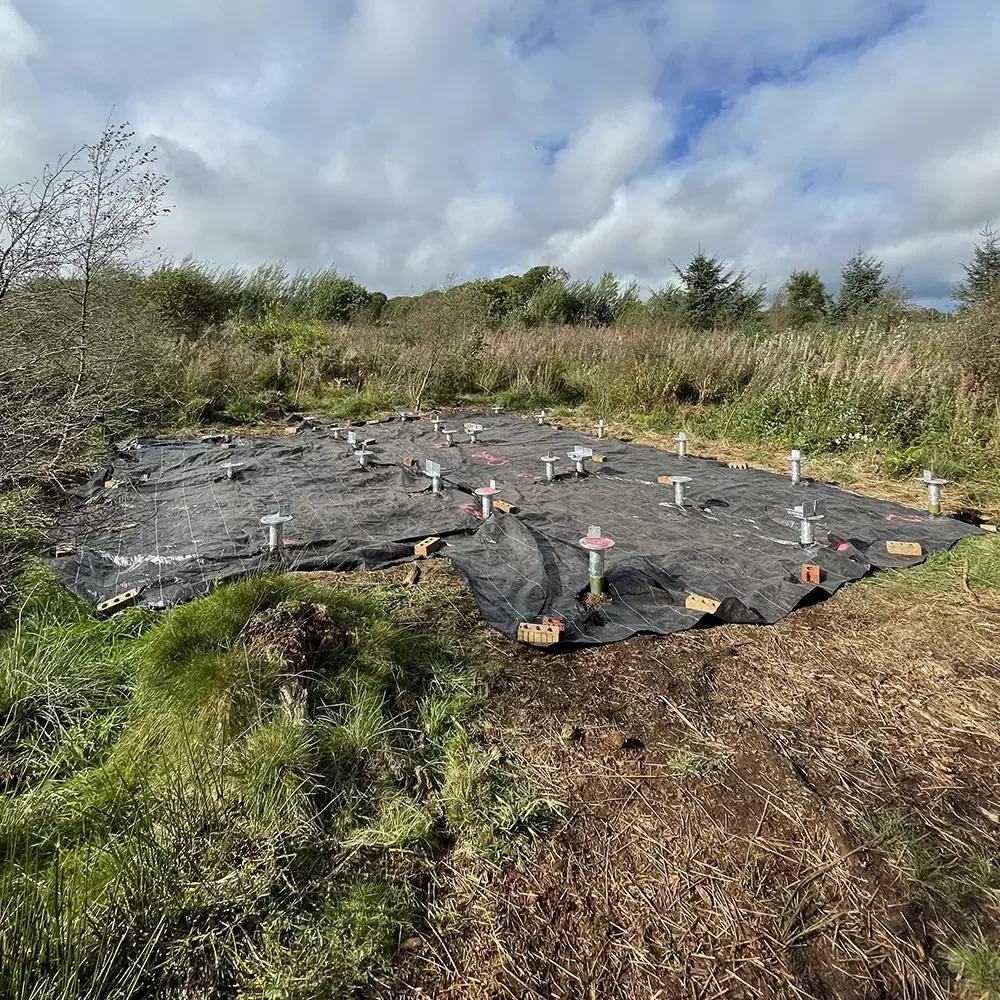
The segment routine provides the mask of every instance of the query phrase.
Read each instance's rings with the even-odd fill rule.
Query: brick
[[[886,550],[889,555],[900,556],[921,556],[923,553],[922,546],[918,542],[900,541],[886,541]]]
[[[554,625],[538,624],[522,622],[518,624],[517,637],[518,641],[539,644],[551,644],[559,641],[561,630]]]
[[[822,572],[821,567],[816,564],[803,564],[800,569],[800,579],[802,583],[811,584],[818,584],[821,582]]]
[[[685,607],[691,610],[700,611],[713,614],[717,611],[722,603],[706,596],[690,593],[685,602]]]
[[[109,614],[130,606],[136,603],[139,595],[139,589],[132,589],[119,594],[98,604],[94,610],[99,614]]]
[[[509,502],[501,500],[495,500],[491,503],[494,509],[507,513],[516,513],[519,508],[515,505]]]
[[[422,557],[427,557],[440,548],[443,544],[441,538],[437,536],[430,536],[415,544],[414,549],[415,555]]]

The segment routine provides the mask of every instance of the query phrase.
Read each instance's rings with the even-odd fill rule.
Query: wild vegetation
[[[470,996],[509,996],[521,978],[536,994],[644,997],[666,976],[680,995],[815,996],[999,996],[995,773],[997,546],[975,540],[897,586],[871,581],[840,602],[764,631],[735,627],[666,644],[536,663],[475,625],[475,606],[454,579],[428,572],[416,587],[394,574],[338,582],[264,578],[236,585],[160,617],[135,609],[105,621],[70,597],[33,560],[66,493],[121,436],[275,422],[291,409],[363,418],[403,405],[428,410],[488,399],[512,410],[550,409],[568,422],[606,418],[615,430],[661,442],[683,426],[700,444],[779,468],[784,447],[804,446],[817,473],[916,501],[913,477],[926,466],[951,479],[949,505],[1000,516],[1000,244],[988,227],[975,247],[951,315],[914,307],[877,259],[860,251],[845,264],[836,298],[813,270],[797,270],[774,295],[702,251],[649,296],[609,275],[582,282],[551,266],[390,299],[333,270],[290,275],[281,264],[225,272],[191,259],[153,265],[136,254],[165,207],[166,181],[126,129],[113,129],[26,184],[0,192],[0,887],[0,993],[22,1000],[139,997],[312,997],[457,989]],[[571,692],[561,704],[538,693],[539,675]],[[754,669],[729,670],[722,662],[736,644]]]

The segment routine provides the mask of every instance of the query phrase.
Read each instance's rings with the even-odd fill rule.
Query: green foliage
[[[305,311],[308,316],[323,323],[335,324],[350,322],[372,303],[372,295],[366,289],[351,278],[338,275],[331,269],[316,277],[309,291]]]
[[[957,980],[960,995],[968,1000],[1000,1000],[1000,948],[980,937],[956,944],[947,949],[947,961],[950,970]]]
[[[989,303],[1000,289],[1000,241],[997,234],[989,224],[981,232],[982,242],[975,244],[972,262],[963,266],[967,279],[956,288],[952,296],[962,307],[968,308]]]
[[[169,328],[188,336],[197,336],[207,327],[222,321],[225,317],[229,304],[209,272],[188,256],[178,265],[166,262],[151,273],[145,281],[145,293],[158,315]]]
[[[479,639],[414,628],[439,598],[427,590],[327,590],[289,577],[252,579],[158,617],[137,609],[100,622],[42,569],[21,586],[26,596],[15,629],[0,638],[0,751],[7,793],[0,806],[0,993],[17,998],[103,998],[169,994],[321,997],[348,992],[387,968],[413,917],[416,893],[443,847],[454,841],[500,857],[552,824],[556,810],[517,777],[514,760],[492,758],[470,743],[463,725],[481,698],[486,677]],[[307,660],[295,667],[276,652],[284,621],[314,622]],[[297,675],[310,680],[311,717],[297,722],[282,708],[281,686]]]
[[[654,301],[651,307],[653,314],[671,319],[675,316],[691,329],[700,330],[739,326],[758,316],[765,294],[765,287],[748,288],[749,275],[744,271],[727,270],[721,258],[708,255],[699,250],[684,269],[674,266],[681,287],[672,289],[668,286],[653,296]]]
[[[860,250],[844,264],[841,273],[842,283],[833,316],[840,322],[862,323],[872,318],[879,308],[885,305],[887,291],[889,287],[889,279],[883,274],[884,262],[873,256],[866,257]]]
[[[828,314],[833,303],[817,271],[810,271],[793,270],[785,284],[786,304],[789,315],[789,322],[792,327],[798,328],[823,320]]]

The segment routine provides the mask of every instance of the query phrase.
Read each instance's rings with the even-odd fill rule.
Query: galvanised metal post
[[[927,508],[929,513],[933,516],[939,516],[941,512],[941,503],[942,487],[948,484],[949,481],[933,475],[932,470],[924,469],[921,479],[927,486]]]
[[[493,512],[492,501],[494,497],[501,491],[495,487],[488,486],[478,488],[473,493],[480,498],[481,506],[481,515],[484,520],[490,518]]]
[[[605,555],[615,544],[611,539],[602,537],[600,526],[589,526],[587,536],[581,539],[579,543],[589,554],[588,566],[589,582],[589,590],[592,595],[599,596],[605,592]]]
[[[793,449],[787,457],[790,467],[790,477],[792,485],[801,483],[801,472],[802,456],[801,451],[797,449]]]
[[[670,478],[674,488],[674,494],[675,504],[680,507],[684,507],[686,499],[686,485],[692,481],[692,477],[682,476],[674,476]]]

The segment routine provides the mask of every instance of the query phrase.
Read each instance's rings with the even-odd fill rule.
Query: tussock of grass
[[[422,617],[423,590],[327,590],[300,578],[261,578],[230,586],[157,619],[137,610],[100,622],[42,574],[34,574],[15,628],[0,639],[0,778],[6,790],[0,811],[0,992],[9,997],[122,997],[171,989],[198,995],[329,996],[352,988],[387,966],[415,919],[416,888],[445,850],[508,853],[551,824],[555,810],[518,780],[510,763],[471,742],[462,724],[483,693],[485,649],[477,636],[460,642],[446,632],[400,625]],[[304,665],[312,713],[302,722],[286,713],[278,693],[289,664],[250,642],[255,616],[270,609],[322,605],[330,634]]]

